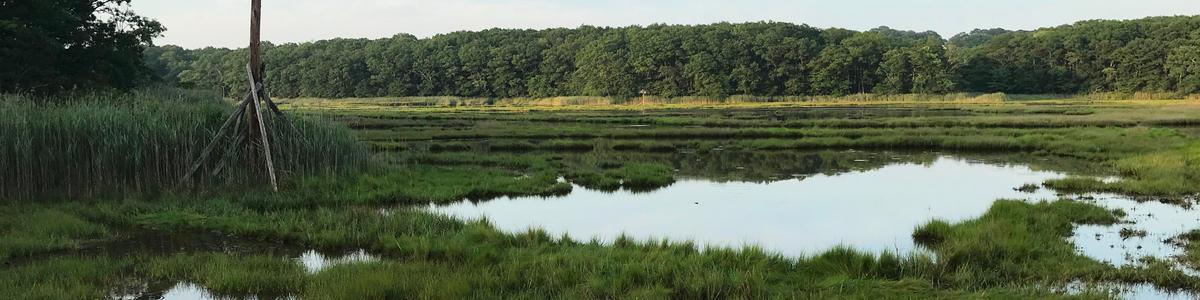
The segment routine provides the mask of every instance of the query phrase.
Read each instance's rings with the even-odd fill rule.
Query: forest
[[[337,39],[303,43],[268,44],[264,53],[272,92],[279,97],[314,97],[331,98],[399,96],[530,97],[581,96],[633,97],[642,94],[662,97],[751,95],[760,96],[838,95],[865,93],[888,94],[935,94],[953,92],[1032,94],[1078,94],[1102,92],[1159,92],[1189,94],[1200,91],[1200,17],[1184,16],[1123,20],[1096,20],[1031,31],[984,29],[959,34],[947,40],[934,32],[904,31],[881,27],[863,32],[836,28],[824,29],[782,22],[722,23],[707,25],[668,25],[561,28],[538,30],[494,29],[475,32],[455,32],[421,39],[404,33],[382,39]],[[246,49],[205,48],[195,50],[163,45],[145,50],[145,63],[160,79],[183,86],[224,91],[243,91]]]

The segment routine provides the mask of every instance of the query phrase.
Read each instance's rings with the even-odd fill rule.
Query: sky
[[[837,27],[858,30],[865,30],[881,26],[918,31],[933,30],[947,38],[976,28],[1037,29],[1092,19],[1131,19],[1153,16],[1200,15],[1200,0],[840,0],[803,0],[667,0],[663,1],[641,0],[280,0],[263,0],[263,39],[277,43],[304,42],[335,38],[383,38],[403,33],[426,37],[449,32],[495,28],[526,28],[539,29],[561,27],[573,28],[582,25],[609,26],[645,25],[657,23],[676,24],[703,24],[727,21],[732,22],[773,21],[807,24],[819,28]],[[187,48],[218,47],[244,47],[248,40],[249,0],[133,0],[132,8],[138,13],[162,22],[169,30],[155,42],[160,45],[173,44]]]

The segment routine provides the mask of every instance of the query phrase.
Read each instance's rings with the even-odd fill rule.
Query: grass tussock
[[[217,295],[257,295],[264,298],[281,297],[291,294],[303,287],[305,272],[299,263],[288,258],[264,256],[248,256],[244,257],[215,254],[198,254],[194,255],[179,255],[157,258],[138,264],[138,272],[146,275],[150,280],[183,281],[199,284]]]

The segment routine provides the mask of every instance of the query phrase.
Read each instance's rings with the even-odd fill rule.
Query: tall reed
[[[29,199],[80,197],[155,192],[175,186],[183,176],[234,107],[213,94],[167,88],[151,88],[127,93],[97,92],[45,97],[0,94],[0,166],[0,196],[4,199]],[[368,155],[365,146],[357,144],[347,129],[335,127],[322,121],[296,119],[297,133],[275,132],[277,168],[285,175],[335,171],[364,165]],[[240,146],[215,150],[213,155],[229,157],[221,172],[214,175],[217,166],[211,165],[201,170],[200,181],[206,184],[245,183],[253,174],[254,167],[248,167],[249,151]],[[224,149],[233,149],[228,155]],[[284,126],[274,126],[282,131]]]

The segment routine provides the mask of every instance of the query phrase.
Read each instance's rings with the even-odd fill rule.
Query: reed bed
[[[109,196],[159,192],[177,185],[234,107],[213,94],[167,88],[152,88],[128,93],[99,92],[49,97],[6,95],[0,96],[0,152],[0,196],[4,199],[34,199]],[[282,176],[321,172],[325,173],[363,165],[368,155],[365,146],[358,144],[348,130],[317,120],[295,119],[295,133],[282,132],[286,126],[274,126],[280,131],[271,133],[277,144],[275,157]],[[230,154],[220,149],[213,154],[229,156],[226,165],[205,167],[201,173],[214,176],[200,176],[201,185],[241,183],[256,175],[246,171],[249,157],[249,151],[230,146]]]

